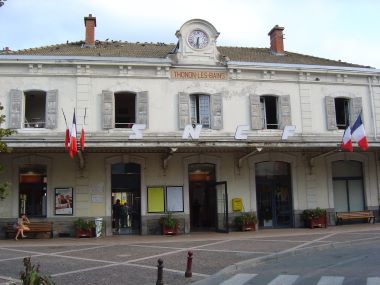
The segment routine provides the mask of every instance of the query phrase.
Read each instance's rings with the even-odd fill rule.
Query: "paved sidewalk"
[[[7,284],[12,280],[17,281],[22,268],[22,258],[31,255],[33,264],[40,263],[42,273],[51,275],[56,284],[155,284],[157,279],[157,261],[160,257],[164,262],[164,284],[185,284],[193,282],[200,284],[207,284],[208,279],[223,273],[244,269],[269,259],[278,258],[291,254],[301,254],[315,250],[327,249],[332,247],[349,246],[358,242],[363,242],[367,240],[380,239],[380,224],[357,224],[332,227],[325,229],[284,229],[262,230],[255,232],[233,232],[228,234],[214,233],[195,233],[171,237],[167,236],[116,236],[94,239],[76,239],[72,238],[9,240],[0,240],[0,284]],[[186,269],[187,255],[188,250],[193,252],[193,278],[185,278],[184,273]]]

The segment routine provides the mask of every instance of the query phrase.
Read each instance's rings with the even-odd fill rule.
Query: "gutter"
[[[332,66],[317,65],[297,64],[270,63],[264,62],[253,62],[231,61],[227,61],[227,67],[231,69],[232,68],[246,67],[247,68],[266,68],[287,69],[306,70],[304,69],[315,71],[324,71],[322,72],[330,71],[343,72],[341,71],[349,72],[349,71],[353,72],[357,72],[367,74],[376,74],[376,73],[380,74],[380,69],[372,68],[373,67],[366,68],[354,67]]]

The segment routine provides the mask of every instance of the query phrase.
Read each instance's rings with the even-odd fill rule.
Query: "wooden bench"
[[[372,212],[373,211],[355,211],[353,212],[336,212],[336,224],[343,224],[343,221],[352,220],[367,220],[368,223],[370,223],[372,219],[372,223],[375,223],[375,217]]]
[[[52,222],[31,222],[28,226],[30,229],[30,231],[25,231],[24,234],[28,236],[31,234],[35,236],[36,236],[41,233],[49,234],[49,237],[52,238],[53,236],[53,226]],[[11,238],[15,237],[16,231],[18,231],[13,228],[14,223],[6,223],[8,224],[4,227],[5,233],[6,238]]]

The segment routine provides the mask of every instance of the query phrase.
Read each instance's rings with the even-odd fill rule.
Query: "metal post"
[[[192,277],[192,257],[193,259],[192,255],[193,255],[192,251],[188,251],[187,264],[186,272],[185,273],[185,277]]]
[[[158,259],[158,264],[157,268],[158,268],[157,276],[157,280],[156,285],[161,285],[165,284],[163,282],[163,261],[162,259]]]

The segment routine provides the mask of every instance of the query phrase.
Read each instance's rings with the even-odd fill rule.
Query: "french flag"
[[[360,113],[359,115],[352,127],[351,133],[352,137],[352,139],[358,143],[358,146],[362,149],[360,150],[367,151],[368,149],[368,144],[365,132],[364,126],[362,122],[362,121]]]
[[[74,110],[73,120],[70,135],[70,144],[69,153],[72,158],[78,153],[77,144],[77,130],[76,123],[75,112]]]
[[[352,135],[351,134],[351,130],[350,126],[348,126],[345,131],[343,135],[341,146],[341,148],[342,148],[350,152],[353,152],[352,139],[351,140]]]

